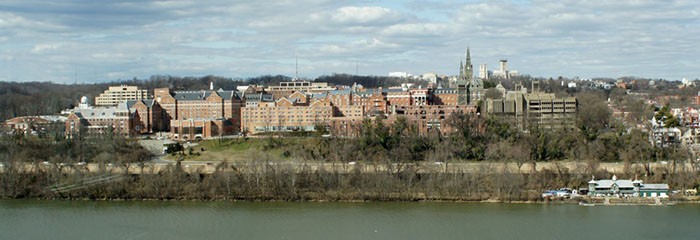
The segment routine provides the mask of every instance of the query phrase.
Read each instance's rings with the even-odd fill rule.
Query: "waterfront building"
[[[122,86],[112,86],[95,98],[95,106],[116,106],[120,103],[124,101],[131,100],[135,100],[148,99],[148,91],[140,89],[136,86],[120,85]]]
[[[595,178],[588,182],[589,188],[588,196],[610,196],[623,197],[627,196],[640,197],[659,197],[664,198],[668,197],[669,189],[668,184],[646,184],[640,180],[630,180],[618,179],[615,175],[610,179],[595,180]]]

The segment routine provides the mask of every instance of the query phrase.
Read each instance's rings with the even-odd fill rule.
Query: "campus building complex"
[[[484,114],[512,116],[523,121],[517,124],[524,126],[534,123],[550,126],[565,123],[576,111],[576,98],[558,98],[551,94],[539,92],[537,83],[533,83],[533,91],[529,93],[519,86],[513,91],[507,91],[500,85],[496,88],[504,96],[499,99],[485,99],[483,79],[474,77],[470,52],[467,48],[465,62],[460,63],[460,71],[454,82],[446,84],[448,88],[443,88],[442,83],[425,88],[408,84],[395,87],[366,89],[356,84],[350,87],[336,87],[320,82],[298,81],[282,82],[275,86],[241,86],[234,90],[215,90],[212,82],[208,90],[188,91],[174,91],[168,88],[155,88],[152,99],[147,99],[148,93],[135,87],[125,86],[111,87],[95,99],[108,107],[93,107],[88,105],[86,97],[81,100],[81,106],[71,111],[66,124],[68,134],[84,127],[91,132],[103,133],[111,131],[124,135],[143,134],[167,131],[173,139],[186,140],[217,137],[242,133],[253,134],[276,132],[293,132],[316,131],[320,127],[337,136],[355,136],[366,119],[380,120],[388,124],[401,120],[414,125],[421,135],[433,132],[445,134],[452,130],[447,122],[451,115],[461,113],[476,113],[481,107]]]

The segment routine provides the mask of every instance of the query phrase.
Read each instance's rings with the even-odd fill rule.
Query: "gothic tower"
[[[471,49],[467,48],[466,55],[466,62],[460,64],[460,71],[459,76],[457,81],[458,95],[458,104],[463,105],[474,104],[483,97],[483,82],[479,79],[474,79],[473,66],[471,62],[470,50]]]

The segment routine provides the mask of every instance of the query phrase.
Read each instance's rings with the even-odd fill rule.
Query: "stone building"
[[[466,63],[460,63],[460,72],[456,83],[456,87],[458,92],[458,105],[464,105],[475,104],[479,101],[482,100],[484,95],[483,80],[479,78],[474,78],[473,67],[471,61],[470,53],[470,49],[468,47],[466,55]]]

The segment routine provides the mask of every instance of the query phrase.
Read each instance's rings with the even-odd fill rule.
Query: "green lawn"
[[[200,141],[197,146],[192,147],[192,155],[189,154],[189,149],[185,149],[185,153],[184,160],[189,161],[218,161],[239,162],[244,162],[254,158],[266,156],[272,159],[286,159],[283,155],[284,147],[279,147],[298,143],[301,141],[308,141],[304,139],[276,138],[272,140],[276,144],[271,144],[270,138],[251,138],[245,139],[241,138],[239,139],[217,139]],[[169,156],[165,159],[175,160],[180,158],[180,155]],[[277,147],[268,147],[272,145]]]

